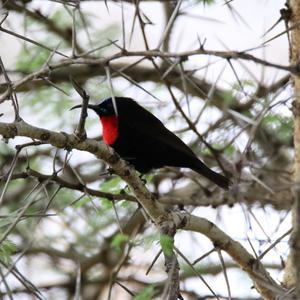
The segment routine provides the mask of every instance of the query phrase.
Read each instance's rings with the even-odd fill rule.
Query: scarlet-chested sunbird
[[[166,166],[190,168],[208,179],[223,189],[229,189],[230,180],[222,175],[215,172],[206,166],[183,141],[165,127],[163,123],[155,116],[132,99],[124,97],[115,97],[116,108],[113,104],[112,98],[107,98],[97,105],[88,104],[88,108],[94,110],[99,117],[102,124],[103,132],[103,141],[112,148],[125,160],[134,166],[136,170],[142,173],[146,173],[152,169],[160,168]],[[71,109],[82,107],[82,105],[76,105]]]

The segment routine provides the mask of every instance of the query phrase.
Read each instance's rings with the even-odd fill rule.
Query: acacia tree
[[[299,198],[292,171],[294,148],[298,150],[298,100],[295,101],[295,136],[293,144],[293,121],[291,112],[293,91],[290,87],[292,75],[297,97],[299,70],[297,65],[299,49],[297,16],[299,8],[296,0],[284,5],[280,12],[274,11],[274,24],[266,33],[269,39],[264,43],[271,47],[281,36],[286,49],[291,49],[291,64],[266,59],[261,48],[248,49],[241,44],[238,51],[222,44],[222,49],[211,48],[211,39],[194,29],[194,21],[201,28],[215,9],[231,13],[233,22],[247,26],[234,1],[104,1],[28,1],[2,1],[1,38],[8,36],[22,44],[14,62],[8,62],[8,48],[1,52],[0,64],[2,72],[0,90],[1,178],[1,215],[0,262],[1,294],[8,299],[44,298],[79,299],[230,299],[234,296],[243,299],[299,299],[300,264],[297,251],[299,243]],[[158,116],[183,139],[205,163],[231,177],[233,184],[229,191],[224,192],[190,170],[165,167],[146,175],[146,185],[136,172],[111,149],[101,142],[100,126],[93,116],[86,118],[86,104],[111,95],[131,96]],[[263,74],[276,69],[277,77],[260,80],[249,70],[253,66]],[[291,252],[287,268],[283,272],[289,251],[286,240],[292,231],[289,219],[292,205],[294,233],[290,239]],[[299,157],[295,151],[295,179],[299,182]],[[82,113],[68,111],[69,107],[83,102]],[[204,10],[207,14],[204,19],[198,12]],[[243,238],[238,236],[242,226]],[[189,32],[189,39],[182,33]],[[280,276],[284,273],[283,285]]]

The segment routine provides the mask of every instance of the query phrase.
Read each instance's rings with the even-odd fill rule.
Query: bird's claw
[[[115,174],[115,173],[113,169],[114,168],[108,167],[107,170],[106,170],[109,175],[111,175]]]
[[[85,131],[81,132],[81,133],[77,131],[76,130],[73,134],[72,132],[72,136],[75,138],[76,142],[80,142],[86,139],[87,137],[87,135]]]
[[[146,185],[147,181],[144,177],[143,179],[144,174],[140,174],[142,175],[139,175],[139,177],[143,184]]]

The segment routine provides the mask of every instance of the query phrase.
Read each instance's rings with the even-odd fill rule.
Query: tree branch
[[[133,168],[128,166],[126,162],[120,159],[118,155],[113,150],[102,143],[89,139],[80,142],[74,135],[69,135],[65,133],[59,133],[48,130],[35,127],[28,124],[23,121],[13,123],[4,123],[0,122],[0,133],[5,139],[13,138],[17,136],[23,136],[38,140],[52,145],[59,148],[78,149],[76,150],[87,151],[106,161],[123,180],[127,182],[132,189],[136,197],[153,222],[159,226],[168,222],[174,222],[176,228],[181,228],[201,233],[209,237],[215,245],[226,252],[247,272],[254,282],[257,288],[266,299],[275,299],[276,295],[284,293],[283,289],[277,285],[264,268],[262,264],[258,261],[250,254],[246,250],[242,245],[232,239],[212,223],[204,219],[185,213],[169,213],[165,210],[163,205],[157,202],[143,184]]]

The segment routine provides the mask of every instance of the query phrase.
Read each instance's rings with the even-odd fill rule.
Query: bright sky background
[[[217,1],[221,4],[211,6],[192,8],[188,10],[188,16],[180,19],[175,28],[171,45],[171,51],[183,51],[192,50],[198,47],[197,36],[202,40],[207,39],[205,48],[211,50],[243,50],[261,46],[263,41],[272,37],[284,30],[284,23],[280,24],[265,37],[261,37],[280,17],[279,10],[284,7],[285,0],[254,0],[248,1],[236,0],[231,3],[235,9],[244,19],[246,24],[235,14],[235,18],[223,4],[224,1]],[[253,231],[249,231],[249,224],[242,212],[241,205],[237,205],[233,208],[223,207],[216,209],[198,207],[193,213],[213,221],[232,237],[243,243],[251,253],[249,245],[245,239],[247,235],[257,248],[258,239],[266,239],[265,235],[252,218],[251,223]],[[91,14],[96,25],[98,21],[102,27],[116,22],[121,28],[120,5],[108,2],[109,8],[108,13],[103,1],[98,2],[88,1],[82,4],[82,11],[87,14]],[[284,64],[288,64],[288,49],[286,35],[269,43],[266,47],[255,50],[250,53],[273,62]],[[156,46],[165,25],[161,4],[154,3],[142,3],[141,7],[155,25],[147,27],[147,33],[152,47]],[[203,236],[197,235],[198,242],[196,246],[189,233],[183,232],[177,235],[177,244],[184,253],[196,258],[211,248],[211,243]],[[254,214],[260,221],[263,227],[273,240],[287,230],[291,225],[288,217],[277,232],[272,232],[279,221],[279,214],[273,214],[272,209],[267,207],[265,213],[260,209],[253,209]],[[20,42],[13,37],[0,33],[1,44],[0,55],[8,69],[13,66],[20,47]],[[274,69],[261,67],[250,63],[246,65],[257,80],[266,83],[272,83],[275,78],[280,78],[284,73]],[[245,291],[249,291],[249,296],[257,295],[254,289],[250,290],[251,282],[242,277],[230,281],[234,296]],[[236,79],[231,69],[227,66],[218,84],[228,89]],[[34,1],[32,7],[41,9],[45,15],[50,15],[54,8],[61,5],[42,1]],[[224,66],[224,60],[209,68],[207,79],[214,82]],[[20,15],[9,16],[10,26],[18,32],[23,33],[22,22]],[[134,10],[132,6],[124,3],[125,11],[126,31],[130,32],[132,16]],[[130,48],[132,50],[144,50],[139,30],[136,30]],[[219,287],[221,293],[226,295],[226,287],[224,282],[223,273],[212,280],[213,284]],[[239,78],[249,78],[248,73],[241,64],[234,62]],[[189,282],[193,288],[202,291],[206,290],[197,279]],[[278,261],[279,255],[271,252],[264,260],[269,262]],[[207,61],[208,57],[198,56],[190,60],[187,64],[192,65],[194,61],[200,60]],[[5,112],[12,109],[7,102],[0,105],[0,111]],[[283,243],[276,248],[281,253],[285,253],[287,245]],[[229,280],[237,276],[235,271],[229,271]],[[89,134],[93,136],[98,135],[94,128]],[[153,252],[149,251],[149,261],[153,256]],[[129,91],[129,96],[134,96],[135,91]],[[35,117],[30,117],[32,121],[38,123]],[[6,116],[0,119],[4,121],[10,118]],[[183,7],[187,5],[188,1],[183,1]],[[37,125],[45,127],[47,122]],[[210,58],[210,61],[217,61],[217,58]],[[159,96],[163,96],[164,92],[160,92]],[[70,116],[68,111],[64,117]],[[278,273],[274,279],[280,278]],[[254,231],[258,235],[253,236]],[[144,94],[140,93],[140,98]],[[265,244],[262,249],[266,248]],[[29,117],[25,117],[30,121]]]

